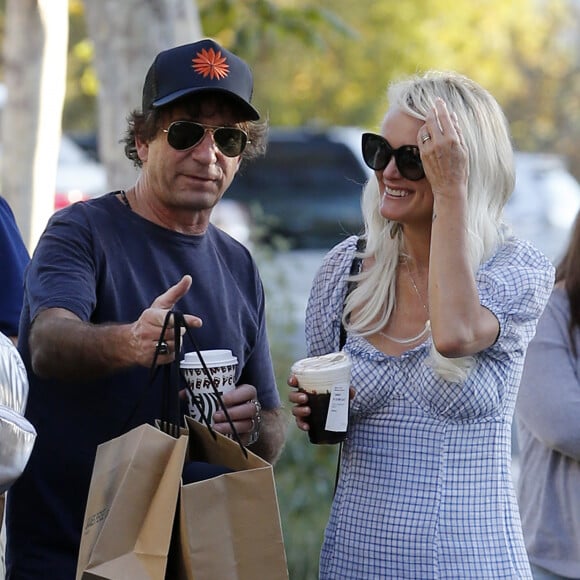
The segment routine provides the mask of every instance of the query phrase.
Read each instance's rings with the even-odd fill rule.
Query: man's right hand
[[[135,322],[128,324],[93,324],[82,321],[70,311],[60,308],[51,308],[40,312],[32,323],[29,339],[32,366],[35,373],[42,378],[56,378],[66,380],[94,378],[136,365],[148,367],[152,364],[166,315],[189,290],[192,283],[191,276],[186,275],[176,284],[157,297]],[[165,334],[168,352],[158,357],[158,364],[166,364],[174,359],[173,321],[171,320]],[[189,327],[199,327],[203,324],[200,318],[186,313],[184,317]]]
[[[180,281],[155,299],[150,307],[143,311],[139,319],[131,325],[130,342],[131,349],[135,354],[135,363],[144,366],[150,366],[153,359],[167,314],[175,305],[190,289],[192,282],[191,276],[185,275]],[[167,354],[159,354],[157,361],[159,365],[171,362],[175,355],[174,332],[174,324],[173,317],[171,317],[162,340],[167,346]],[[184,314],[185,320],[188,326],[199,328],[202,324],[202,320],[196,316]],[[181,329],[182,335],[186,329]]]

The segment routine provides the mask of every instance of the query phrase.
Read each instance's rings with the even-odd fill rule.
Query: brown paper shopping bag
[[[144,424],[98,447],[90,486],[83,527],[76,580],[109,579],[164,580],[171,537],[185,455],[187,450],[187,436],[173,437],[148,424]]]
[[[179,571],[175,576],[180,580],[262,580],[288,580],[288,572],[272,465],[248,450],[244,453],[238,443],[187,417],[186,421],[189,431],[189,460],[206,462],[227,467],[235,471],[206,480],[184,485],[181,489],[176,527],[178,541]]]

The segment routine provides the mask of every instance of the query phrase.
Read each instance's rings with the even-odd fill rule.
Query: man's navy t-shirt
[[[30,388],[26,415],[38,431],[36,444],[25,473],[10,491],[8,502],[8,562],[19,570],[17,577],[73,578],[87,494],[97,445],[145,422],[153,423],[161,411],[160,384],[163,372],[152,387],[148,387],[148,369],[137,367],[92,381],[66,382],[40,379],[32,373],[28,343],[30,323],[41,310],[54,307],[68,309],[83,320],[97,324],[133,322],[161,294],[187,274],[193,277],[192,289],[175,305],[177,310],[203,318],[203,328],[192,330],[200,349],[229,348],[239,360],[237,382],[256,385],[259,400],[266,410],[280,406],[267,338],[263,287],[254,262],[246,248],[212,225],[203,236],[184,235],[160,227],[142,218],[120,202],[113,193],[102,197],[64,209],[52,217],[33,255],[25,285],[25,298],[20,329],[19,348],[29,374]],[[184,336],[184,353],[194,349]],[[142,400],[142,404],[135,413],[136,403]]]

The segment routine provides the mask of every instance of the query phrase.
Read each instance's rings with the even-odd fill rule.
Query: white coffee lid
[[[215,349],[213,350],[204,350],[200,351],[203,359],[208,367],[233,365],[238,363],[238,359],[233,355],[231,350],[221,349]],[[184,358],[181,362],[181,367],[201,368],[202,365],[196,352],[188,352],[190,353],[185,353]]]

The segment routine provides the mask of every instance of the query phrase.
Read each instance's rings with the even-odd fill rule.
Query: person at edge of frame
[[[580,401],[580,213],[578,213],[564,254],[557,264],[555,283],[546,308],[539,321],[536,333],[528,348],[515,411],[520,472],[517,482],[518,501],[525,541],[534,580],[567,580],[580,578],[580,425],[579,417]]]

